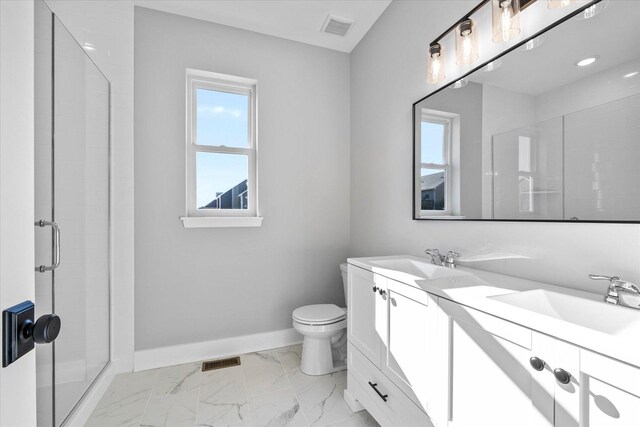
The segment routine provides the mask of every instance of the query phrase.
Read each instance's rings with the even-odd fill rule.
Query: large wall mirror
[[[507,220],[613,222],[640,222],[640,37],[638,31],[640,1],[602,1],[600,13],[589,19],[581,12],[473,72],[455,84],[431,94],[414,104],[414,219]]]

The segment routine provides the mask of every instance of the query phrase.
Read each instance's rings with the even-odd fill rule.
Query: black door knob
[[[30,335],[37,344],[52,343],[59,335],[61,324],[60,318],[54,314],[48,314],[40,317],[35,323],[28,326],[25,331],[25,335]]]
[[[560,368],[556,368],[553,372],[555,377],[558,382],[562,384],[566,384],[570,383],[571,379],[571,375],[566,371],[565,370]]]
[[[545,363],[542,359],[539,358],[534,356],[530,358],[530,364],[533,368],[533,369],[537,371],[541,371],[544,369]]]

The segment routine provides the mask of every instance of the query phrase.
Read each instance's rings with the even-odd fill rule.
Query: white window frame
[[[259,215],[258,202],[258,155],[257,132],[257,81],[253,79],[191,69],[186,69],[186,212],[186,216],[181,218],[185,227],[190,228],[194,227],[261,226],[262,219]],[[247,155],[248,161],[247,196],[248,209],[198,209],[197,202],[196,157],[198,152]],[[248,143],[246,148],[220,146],[198,145],[196,132],[197,128],[197,98],[196,94],[198,89],[202,89],[246,95],[249,97],[248,119]]]
[[[419,217],[427,217],[448,216],[452,215],[453,176],[452,165],[452,127],[453,117],[438,114],[434,112],[429,112],[423,111],[420,116],[421,124],[424,122],[435,123],[444,125],[443,148],[443,160],[446,162],[441,164],[435,163],[421,163],[422,145],[422,136],[420,133],[420,143],[416,145],[416,162],[418,167],[416,172],[416,210],[419,214]],[[421,176],[423,168],[430,169],[441,169],[445,171],[445,201],[444,210],[422,210]]]

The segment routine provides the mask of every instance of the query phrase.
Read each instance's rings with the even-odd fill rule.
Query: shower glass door
[[[110,361],[110,173],[109,102],[110,86],[108,81],[60,21],[41,2],[37,2],[36,59],[36,220],[54,221],[60,228],[60,264],[52,271],[36,272],[36,306],[39,313],[54,312],[61,318],[62,329],[53,346],[37,346],[38,424],[42,426],[62,425]],[[54,237],[50,228],[36,226],[36,266],[50,264],[55,256]]]

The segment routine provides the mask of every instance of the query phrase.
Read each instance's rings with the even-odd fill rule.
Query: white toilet
[[[346,369],[346,345],[347,338],[346,333],[347,321],[346,308],[341,308],[333,304],[306,305],[295,310],[292,315],[294,329],[304,336],[300,370],[307,375],[322,375]],[[340,266],[342,276],[346,303],[347,297],[347,264],[343,262]]]

